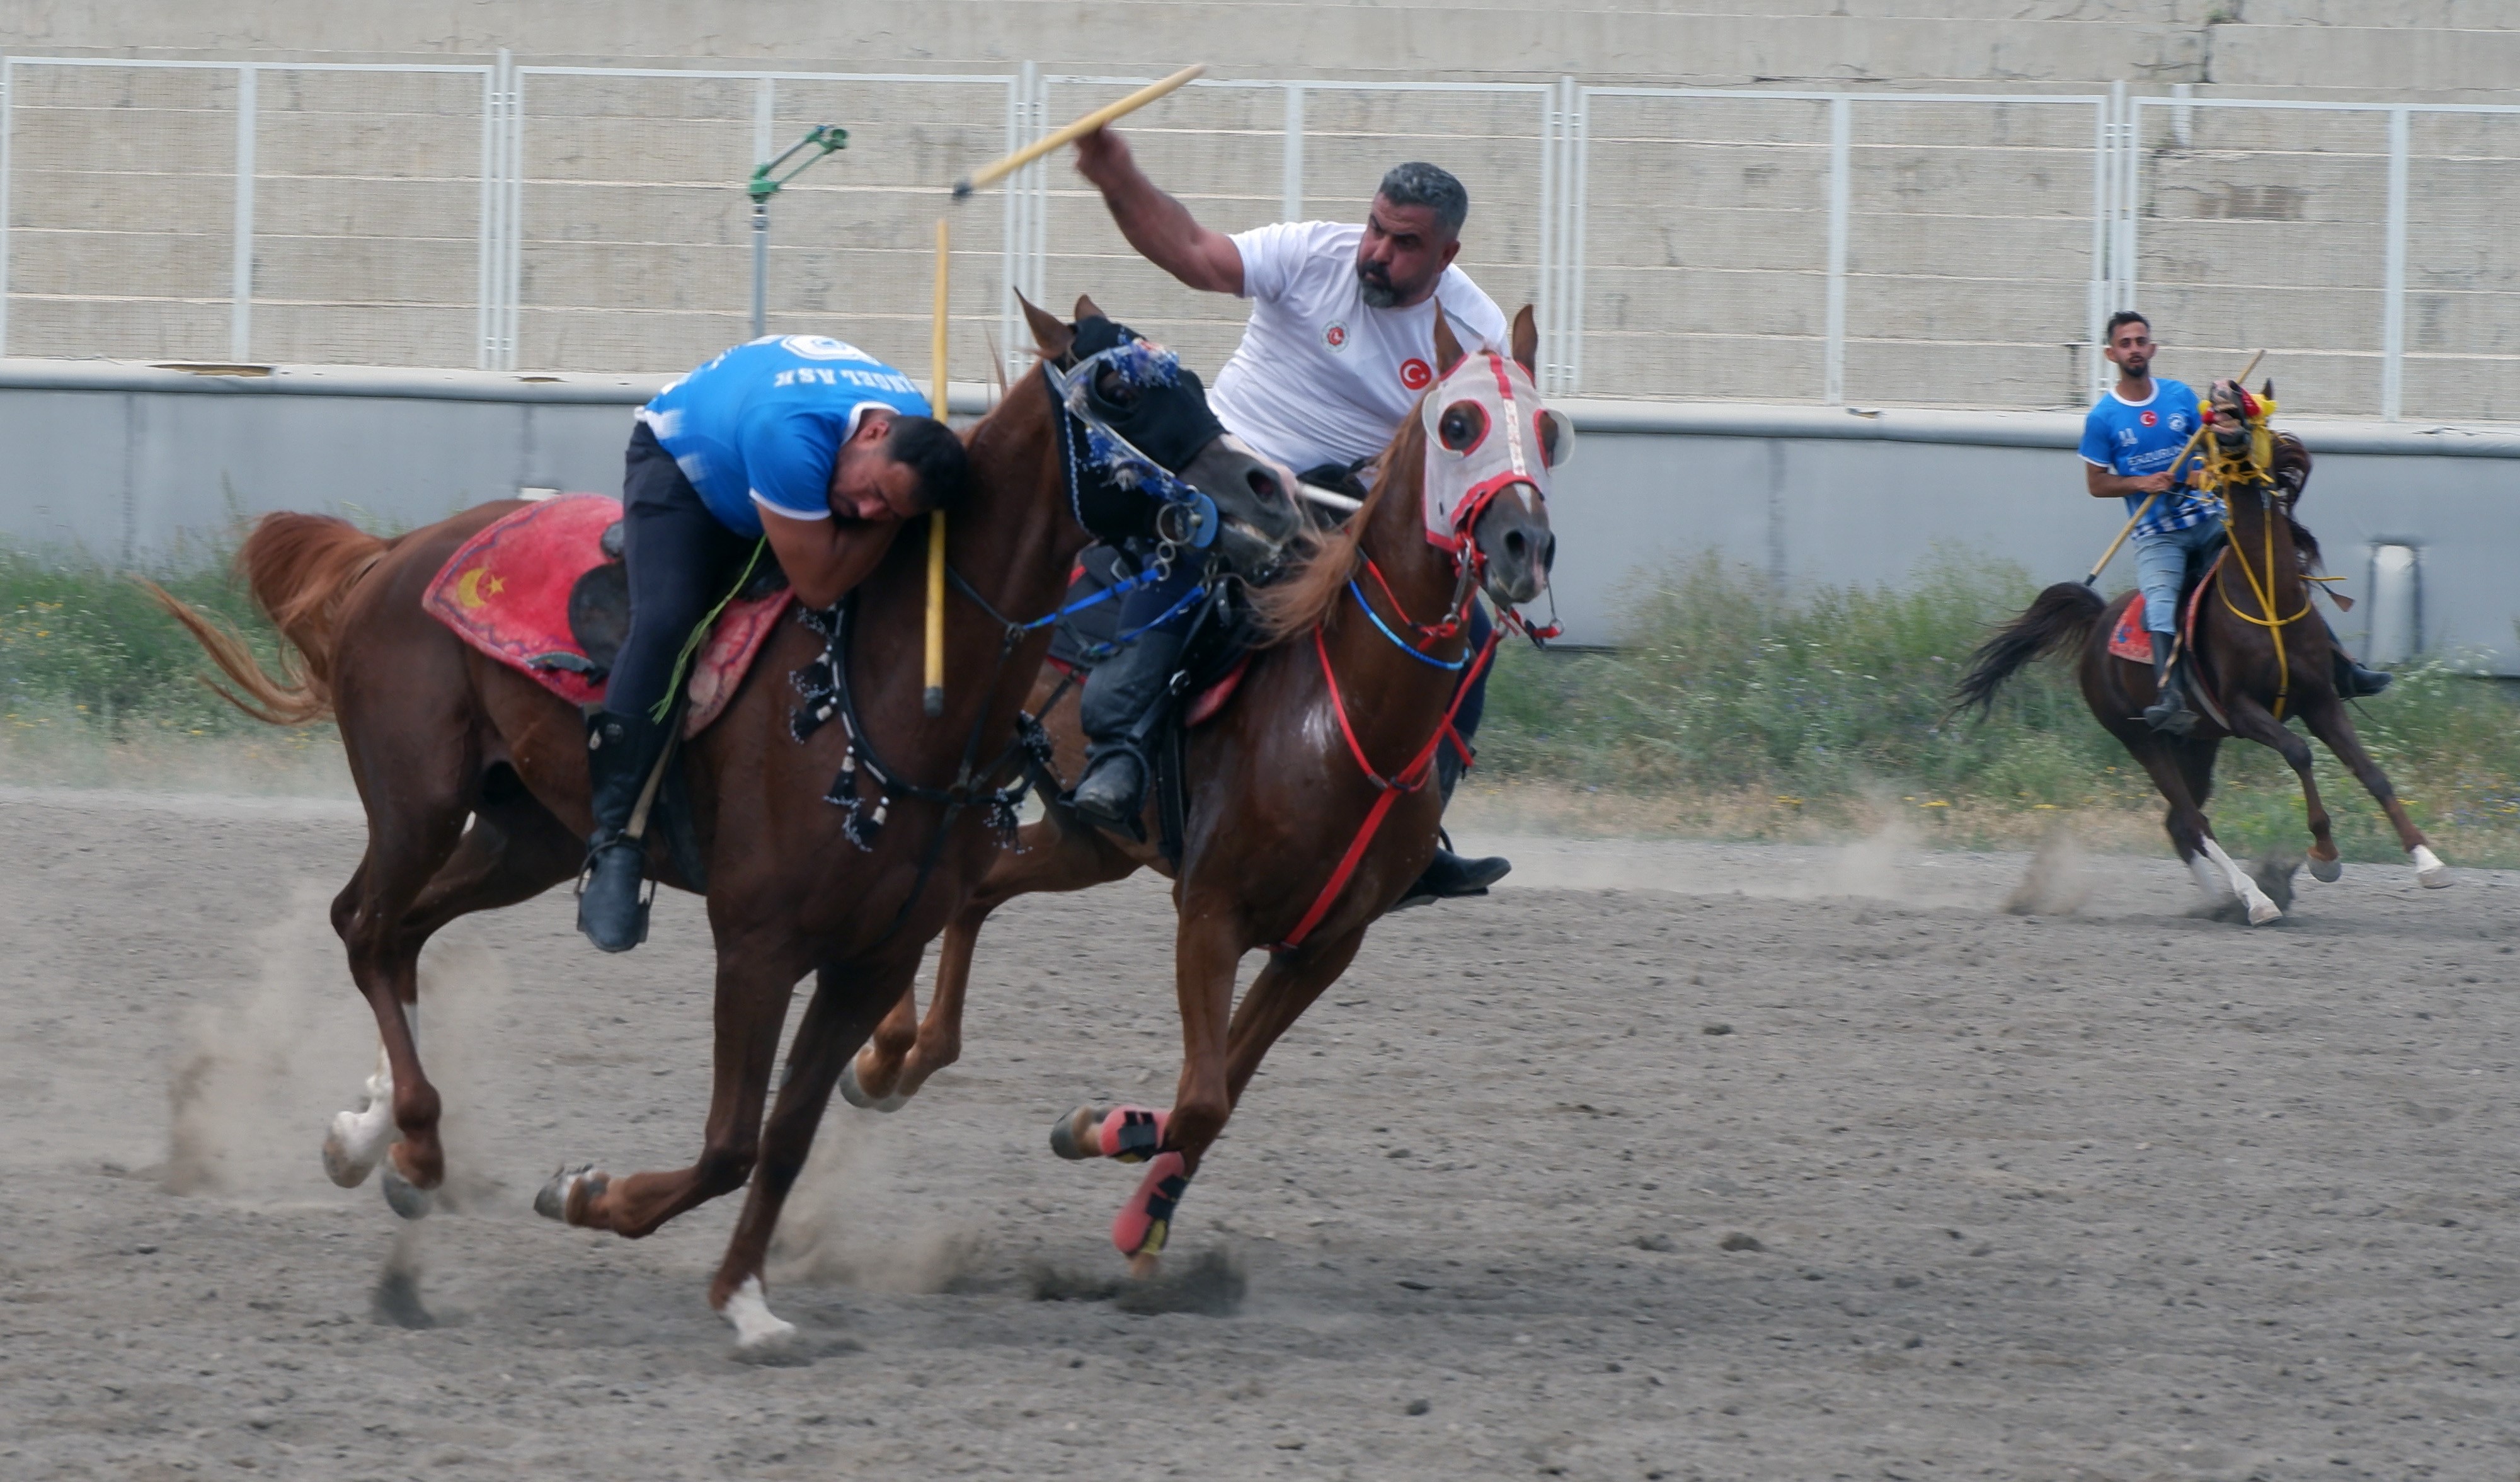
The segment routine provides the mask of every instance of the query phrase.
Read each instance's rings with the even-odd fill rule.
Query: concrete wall
[[[238,516],[274,509],[331,510],[410,526],[524,488],[616,491],[630,409],[656,389],[653,380],[283,368],[269,377],[199,377],[151,367],[0,360],[0,536],[17,545],[77,547],[110,561],[142,563],[229,531]],[[1560,540],[1556,603],[1574,643],[1615,643],[1625,594],[1677,562],[1712,550],[1796,584],[1901,583],[1941,547],[2017,561],[2044,580],[2078,577],[2117,529],[2122,514],[2084,495],[2075,418],[2049,414],[1971,414],[1574,401],[1580,442],[1552,512]],[[2368,595],[2370,549],[2382,542],[2417,549],[2424,648],[2483,651],[2498,673],[2519,674],[2520,435],[2293,421],[2319,458],[2304,511],[2353,596]],[[957,387],[957,411],[979,411],[985,389]],[[2368,609],[2342,621],[2348,639],[2360,642]],[[2106,583],[2132,580],[2123,556]]]

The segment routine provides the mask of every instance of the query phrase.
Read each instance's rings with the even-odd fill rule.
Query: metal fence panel
[[[848,149],[773,200],[767,323],[769,332],[844,332],[872,353],[926,375],[933,222],[950,204],[941,183],[1006,150],[1009,78],[521,67],[517,365],[629,371],[685,370],[748,335],[751,264],[745,181],[755,163],[822,122],[849,128]],[[954,362],[964,375],[985,368],[1003,317],[1004,237],[999,211],[968,204],[955,213]]]
[[[231,352],[239,67],[225,63],[182,66],[11,58],[7,60],[6,308],[6,352],[21,355],[217,361]]]
[[[484,251],[482,132],[488,68],[355,69],[260,66],[255,73],[251,264],[252,354],[267,361],[459,366],[475,363],[479,349],[478,302]]]
[[[2193,378],[2233,373],[2257,348],[2269,350],[2267,367],[2287,409],[2323,415],[2377,415],[2381,412],[2389,180],[2389,123],[2386,110],[2256,104],[2223,99],[2182,102],[2136,98],[2133,121],[2134,300],[2153,321],[2156,338],[2175,347]]]

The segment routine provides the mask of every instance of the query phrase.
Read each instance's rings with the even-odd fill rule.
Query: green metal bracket
[[[747,186],[747,192],[756,206],[763,204],[812,164],[831,154],[845,148],[848,136],[845,129],[833,124],[823,124],[810,129],[801,140],[775,158],[756,167]],[[776,173],[790,159],[807,149],[816,150],[784,174]]]

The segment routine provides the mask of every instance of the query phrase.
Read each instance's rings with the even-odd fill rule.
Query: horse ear
[[[1436,305],[1436,315],[1433,333],[1439,376],[1449,376],[1464,357],[1465,353],[1455,336],[1439,300]]]
[[[1075,309],[1075,319],[1079,323],[1094,319],[1107,319],[1108,317],[1089,296],[1080,294]]]
[[[1035,305],[1018,292],[1016,295],[1035,338],[1037,347],[1043,359],[1055,362],[1064,358],[1073,344],[1074,334],[1070,327],[1058,320],[1055,316]]]
[[[2273,400],[2273,391],[2272,379],[2270,378],[2263,382],[2261,394],[2264,399]]]
[[[1531,305],[1526,304],[1516,314],[1510,327],[1510,354],[1529,376],[1537,377],[1536,364],[1538,345],[1538,334],[1535,314]]]

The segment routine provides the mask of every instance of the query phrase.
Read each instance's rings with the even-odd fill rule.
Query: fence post
[[[756,339],[766,335],[766,286],[768,266],[769,224],[766,197],[755,197],[751,217],[752,274],[750,308],[750,336]],[[754,117],[754,169],[769,162],[774,153],[775,102],[775,81],[767,76],[756,78]]]
[[[1305,108],[1304,88],[1301,82],[1291,82],[1285,85],[1282,186],[1282,220],[1292,222],[1303,219],[1304,182],[1304,155],[1303,146]]]
[[[1577,395],[1581,385],[1587,246],[1586,217],[1589,184],[1589,94],[1572,77],[1566,79],[1571,104],[1568,129],[1570,187],[1564,191],[1570,234],[1562,275],[1566,286],[1561,297],[1561,311],[1565,320],[1561,394]]]
[[[1840,93],[1831,98],[1830,118],[1823,403],[1837,405],[1845,403],[1846,275],[1849,230],[1851,125],[1851,98]]]
[[[7,354],[8,303],[8,267],[12,117],[14,111],[14,59],[0,55],[0,355]]]
[[[1535,308],[1541,332],[1540,364],[1535,373],[1536,387],[1546,396],[1557,390],[1557,369],[1561,359],[1560,266],[1565,225],[1562,188],[1565,110],[1564,105],[1565,83],[1562,77],[1549,84],[1540,96],[1542,105]]]
[[[506,49],[500,51],[501,67],[507,79],[501,186],[506,202],[502,216],[505,239],[501,246],[502,269],[500,353],[498,369],[516,370],[520,327],[521,266],[521,145],[522,123],[521,77]]]
[[[2103,326],[2108,310],[2108,228],[2114,161],[2114,118],[2107,99],[2096,103],[2092,164],[2093,182],[2090,279],[2087,290],[2088,377],[2093,396],[2104,390],[2102,345]]]
[[[2136,225],[2139,157],[2139,107],[2129,97],[2125,82],[2111,84],[2111,95],[2117,121],[2118,159],[2113,182],[2116,193],[2112,215],[2112,273],[2116,285],[2113,309],[2134,309],[2138,284]]]
[[[2390,111],[2381,405],[2381,417],[2392,422],[2400,420],[2403,406],[2404,358],[2410,116],[2408,109],[2400,105]]]
[[[236,139],[236,191],[233,227],[232,297],[229,359],[241,365],[250,360],[250,339],[254,186],[254,159],[257,67],[248,62],[239,66]]]
[[[499,76],[495,67],[484,71],[482,99],[482,129],[478,168],[479,192],[476,225],[476,369],[491,370],[494,306],[492,300],[492,243],[497,239],[494,227],[497,200],[494,184],[497,131]]]

